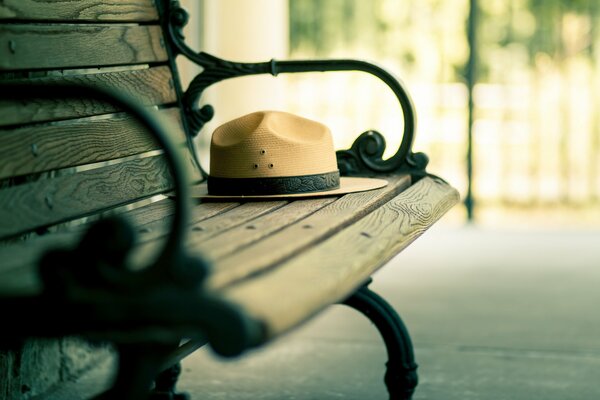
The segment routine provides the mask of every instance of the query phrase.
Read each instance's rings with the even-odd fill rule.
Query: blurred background
[[[191,26],[186,34],[191,46],[234,61],[266,61],[270,59],[339,58],[358,58],[372,61],[389,69],[406,84],[414,100],[418,120],[415,150],[427,153],[431,160],[429,171],[443,176],[460,190],[466,206],[454,209],[455,221],[473,220],[485,225],[507,224],[515,227],[532,224],[579,229],[600,226],[600,115],[600,40],[600,4],[595,0],[369,0],[259,0],[251,1],[183,1],[195,21],[199,16],[204,24]],[[331,128],[338,148],[348,148],[359,133],[372,128],[384,134],[388,143],[386,157],[396,152],[403,123],[399,106],[386,86],[365,73],[338,72],[241,78],[218,84],[208,90],[201,102],[214,104],[217,114],[215,120],[205,128],[198,146],[206,161],[209,134],[221,122],[260,109],[281,109],[324,122]],[[191,66],[183,66],[189,78],[198,71]]]

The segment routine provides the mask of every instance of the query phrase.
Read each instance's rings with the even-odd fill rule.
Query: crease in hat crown
[[[246,115],[223,124],[214,131],[211,141],[210,154],[210,175],[214,177],[227,178],[259,178],[300,176],[329,173],[338,171],[332,136],[328,127],[320,123],[290,113],[278,111],[260,111]]]

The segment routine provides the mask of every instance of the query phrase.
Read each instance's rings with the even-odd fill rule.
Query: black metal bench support
[[[172,346],[161,346],[136,343],[118,346],[119,362],[118,370],[112,388],[96,397],[95,400],[106,400],[119,398],[128,399],[146,399],[151,385],[161,366],[170,351],[172,351]]]
[[[350,297],[342,303],[361,312],[377,327],[385,343],[388,355],[387,369],[384,380],[391,399],[399,399],[406,400],[410,399],[418,383],[417,366],[414,360],[413,346],[407,329],[400,317],[390,304],[377,294],[371,290],[365,285],[359,289]]]
[[[190,400],[189,394],[181,392],[176,392],[176,385],[182,369],[180,361],[160,373],[155,379],[155,385],[149,396],[149,400]]]

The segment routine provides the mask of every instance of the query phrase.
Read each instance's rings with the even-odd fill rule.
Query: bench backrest
[[[165,162],[152,138],[131,116],[108,104],[87,98],[63,99],[58,92],[56,99],[23,101],[0,100],[0,239],[9,239],[45,230],[53,226],[128,205],[132,207],[145,203],[172,189],[172,182]],[[63,82],[84,84],[123,91],[146,105],[157,108],[160,114],[173,122],[172,135],[178,143],[189,144],[180,109],[180,87],[174,71],[174,61],[165,42],[158,9],[153,0],[132,0],[125,2],[107,2],[100,0],[85,0],[74,2],[5,0],[0,3],[0,82],[47,83]],[[201,179],[192,152],[188,150],[186,157],[194,172],[193,179]]]

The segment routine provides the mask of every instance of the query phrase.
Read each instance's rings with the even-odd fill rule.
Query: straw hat
[[[212,137],[210,151],[210,173],[207,182],[193,188],[193,196],[204,198],[272,198],[305,197],[337,195],[374,189],[385,186],[388,182],[380,179],[340,177],[331,134],[328,128],[323,124],[285,112],[269,111],[261,111],[246,115],[226,123],[215,130]]]

